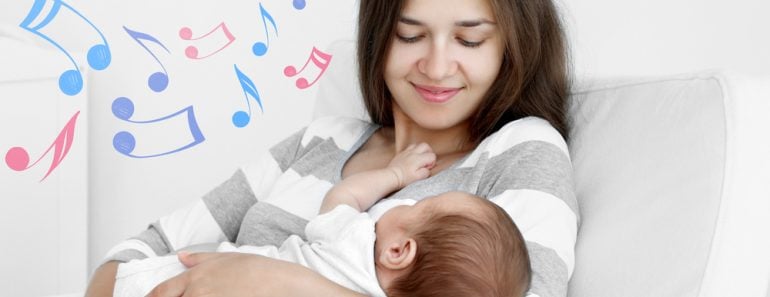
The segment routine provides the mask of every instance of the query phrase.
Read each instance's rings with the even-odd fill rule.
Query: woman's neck
[[[423,142],[428,144],[439,159],[444,156],[464,155],[474,147],[467,142],[468,136],[468,122],[445,129],[439,130],[433,130],[422,127],[408,117],[396,105],[394,108],[394,126],[392,130],[385,130],[386,138],[392,140],[395,153],[401,152],[410,145]]]

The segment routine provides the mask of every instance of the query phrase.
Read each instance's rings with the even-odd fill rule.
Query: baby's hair
[[[478,202],[484,205],[481,217],[468,217],[479,212],[457,213],[435,213],[429,216],[413,235],[417,243],[417,254],[410,271],[395,280],[386,290],[389,297],[414,296],[460,296],[517,297],[524,296],[529,287],[531,279],[531,267],[525,243],[518,229],[505,211],[490,201],[478,197]]]

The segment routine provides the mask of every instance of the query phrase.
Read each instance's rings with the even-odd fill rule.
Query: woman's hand
[[[227,297],[246,296],[252,297],[271,296],[363,296],[330,281],[311,270],[301,265],[251,254],[237,253],[201,253],[191,254],[182,252],[178,256],[181,262],[188,267],[187,271],[162,283],[150,292],[149,297],[183,297],[218,296]]]

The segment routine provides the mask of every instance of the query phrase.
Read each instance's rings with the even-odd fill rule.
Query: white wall
[[[63,291],[73,291],[81,288],[87,277],[87,261],[88,125],[88,101],[84,93],[73,97],[62,94],[57,87],[58,75],[69,66],[56,51],[40,49],[16,39],[0,36],[0,88],[0,171],[0,237],[0,296],[37,296]],[[6,163],[6,155],[11,147],[22,147],[29,155],[28,170],[12,171]],[[64,156],[62,162],[49,171],[56,164],[57,156]],[[71,146],[67,146],[67,139],[72,140]]]
[[[561,0],[564,4],[574,55],[576,73],[580,76],[614,76],[663,75],[709,69],[723,69],[750,74],[770,74],[770,13],[770,0],[741,0],[731,1],[709,0],[651,0],[643,1],[621,0]]]
[[[112,60],[108,68],[101,71],[90,71],[88,88],[82,94],[88,93],[87,115],[91,124],[85,128],[91,136],[87,143],[78,142],[76,147],[88,147],[89,169],[88,249],[89,271],[99,264],[108,249],[122,240],[139,233],[153,220],[198,198],[231,175],[237,167],[255,159],[270,146],[309,122],[318,85],[305,89],[296,88],[295,78],[284,77],[283,70],[286,66],[302,67],[314,46],[322,51],[334,40],[352,38],[356,13],[355,0],[321,1],[307,0],[305,9],[295,9],[290,1],[281,0],[193,1],[98,1],[72,0],[66,2],[92,22],[104,35],[110,45]],[[133,124],[117,119],[110,108],[117,97],[129,97],[135,104],[134,120],[155,119],[190,106],[194,108],[196,120],[206,140],[186,150],[154,158],[136,159],[120,154],[113,146],[113,137],[120,131],[129,131],[136,136],[138,154],[163,152],[190,141],[189,129],[183,117],[148,125]],[[49,24],[40,30],[70,50],[86,50],[98,40],[98,35],[75,15],[62,10]],[[178,34],[182,27],[191,27],[197,36],[213,28],[224,21],[236,39],[230,46],[207,59],[193,60],[185,56],[186,46],[193,44],[205,51],[223,44],[223,35],[215,35],[197,42],[183,41]],[[0,1],[0,26],[29,39],[43,48],[53,49],[52,45],[17,26],[27,16],[34,1]],[[166,91],[154,92],[147,87],[147,76],[160,69],[154,59],[122,27],[152,35],[170,50],[168,54],[157,44],[144,40],[148,49],[155,53],[168,72],[170,82]],[[259,57],[252,54],[252,45],[259,41],[266,41],[260,3],[277,23],[277,35],[271,25],[267,27],[271,43],[266,55]],[[234,70],[234,64],[252,80],[258,90],[264,109],[263,113],[252,98],[246,98]],[[233,113],[247,108],[247,99],[252,106],[252,120],[245,128],[236,128],[231,121]],[[311,63],[304,75],[311,79],[320,73]],[[29,296],[56,292],[56,287],[33,291]],[[31,292],[21,289],[11,292],[0,290],[0,295],[20,296],[15,292]],[[27,205],[10,201],[3,206],[12,209]],[[336,61],[353,57],[333,57],[329,67],[334,67]],[[80,288],[85,284],[70,284],[61,290]],[[56,83],[49,83],[50,91],[57,94]],[[54,51],[54,58],[65,60],[65,56]],[[0,98],[13,97],[17,94],[0,93]],[[40,20],[47,12],[52,1],[48,1]],[[57,220],[48,220],[45,224],[55,225]],[[14,107],[0,101],[5,109]],[[3,153],[11,147],[0,147]]]
[[[119,49],[125,49],[123,59],[116,58],[114,67],[123,71],[93,76],[93,85],[110,86],[93,89],[94,122],[103,123],[92,127],[91,156],[93,160],[91,171],[91,210],[90,267],[95,266],[109,248],[119,241],[142,231],[148,223],[169,212],[197,199],[230,176],[238,167],[254,159],[271,145],[303,126],[309,121],[316,87],[305,90],[295,89],[294,80],[283,77],[282,70],[287,65],[303,65],[313,45],[322,49],[335,39],[349,36],[352,31],[353,10],[350,5],[339,7],[309,1],[306,10],[296,12],[287,1],[261,1],[279,24],[278,38],[271,33],[272,47],[263,58],[251,55],[251,45],[265,36],[257,1],[201,2],[189,4],[184,14],[166,18],[177,9],[171,5],[165,5],[149,15],[131,5],[118,8],[105,5],[103,15],[110,15],[112,10],[128,16],[145,15],[140,22],[126,17],[122,20],[104,20],[108,23],[131,24],[137,28],[172,28],[166,31],[155,30],[170,49],[183,50],[187,45],[175,36],[182,24],[196,28],[206,28],[225,20],[234,34],[240,33],[232,47],[207,60],[191,61],[180,54],[166,58],[171,80],[168,90],[159,95],[149,91],[143,83],[153,66],[130,39],[122,38],[119,26],[112,34]],[[190,105],[194,106],[199,125],[206,138],[205,142],[188,150],[158,158],[134,159],[117,154],[111,140],[117,131],[127,129],[145,137],[136,141],[148,144],[163,142],[175,131],[186,131],[184,125],[166,128],[160,133],[116,121],[109,111],[113,99],[118,96],[128,96],[136,101],[138,114],[142,109],[151,110],[142,116],[148,118],[160,116]],[[265,111],[261,113],[252,99],[253,115],[251,123],[243,128],[235,128],[230,120],[234,112],[246,108],[246,101],[233,69],[233,64],[250,77],[258,88]],[[115,92],[123,85],[138,86],[125,89],[123,93]],[[159,5],[152,1],[146,5]]]

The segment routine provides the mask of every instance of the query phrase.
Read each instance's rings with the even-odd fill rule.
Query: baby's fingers
[[[429,177],[430,175],[430,170],[427,168],[422,168],[415,172],[416,178],[416,180],[421,180]]]
[[[431,152],[427,152],[419,155],[420,159],[420,167],[422,168],[426,168],[430,169],[434,167],[436,162],[436,158],[437,158],[435,154]]]
[[[432,153],[432,149],[429,144],[422,142],[424,143],[420,143],[414,146],[414,152],[419,154],[424,153]]]

